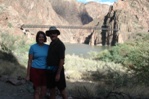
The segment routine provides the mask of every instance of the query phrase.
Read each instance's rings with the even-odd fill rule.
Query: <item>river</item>
[[[74,54],[80,56],[87,57],[90,55],[87,53],[92,52],[99,52],[107,48],[108,47],[98,46],[92,46],[85,44],[77,44],[65,43],[66,49],[66,54],[70,54],[70,55]]]

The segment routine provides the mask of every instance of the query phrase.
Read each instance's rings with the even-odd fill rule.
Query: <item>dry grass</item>
[[[104,75],[107,75],[105,74],[109,73],[109,71],[114,72],[125,73],[127,69],[122,66],[123,65],[112,63],[113,62],[108,62],[98,61],[90,59],[85,59],[78,56],[72,55],[74,56],[68,55],[66,55],[66,59],[65,64],[66,74],[70,80],[72,77],[72,79],[77,78],[77,80],[79,76],[80,79],[85,78],[91,76],[92,73],[95,72],[99,72]]]
[[[65,67],[66,71],[67,83],[67,89],[70,95],[75,99],[120,99],[138,99],[136,98],[142,99],[146,99],[149,97],[148,92],[149,94],[148,87],[144,85],[139,85],[137,79],[134,79],[132,74],[130,74],[132,73],[126,70],[128,69],[124,67],[120,64],[116,64],[112,62],[106,62],[93,60],[89,59],[85,59],[78,56],[72,55],[74,56],[67,55],[66,58]]]

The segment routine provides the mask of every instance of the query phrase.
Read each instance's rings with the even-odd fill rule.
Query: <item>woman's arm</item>
[[[28,62],[27,71],[26,80],[30,80],[30,70],[32,62],[33,56],[34,55],[29,54],[28,58]]]

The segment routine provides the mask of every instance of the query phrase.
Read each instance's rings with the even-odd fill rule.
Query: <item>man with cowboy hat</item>
[[[47,61],[47,88],[49,88],[50,92],[50,99],[56,99],[55,91],[56,89],[55,90],[56,86],[59,90],[63,98],[63,99],[67,99],[67,95],[65,90],[66,86],[66,83],[64,71],[64,67],[63,64],[64,66],[65,52],[65,46],[62,41],[58,38],[58,35],[60,35],[60,31],[54,26],[50,27],[50,29],[46,31],[46,35],[50,37],[51,41],[48,52]]]

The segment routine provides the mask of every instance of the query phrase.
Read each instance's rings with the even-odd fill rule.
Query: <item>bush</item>
[[[128,68],[129,70],[133,70],[133,71],[135,75],[136,76],[140,79],[142,80],[138,80],[144,83],[149,81],[147,80],[149,77],[149,76],[146,75],[149,75],[149,46],[148,48],[149,44],[149,35],[147,34],[137,34],[137,37],[136,35],[135,40],[128,42],[124,44],[118,44],[117,46],[113,47],[110,49],[102,52],[98,55],[98,59],[105,61],[112,61],[116,63],[120,63],[124,66]]]
[[[1,71],[0,75],[5,75],[3,74],[12,75],[22,75],[26,72],[23,71],[27,71],[25,69],[25,67],[27,64],[27,55],[28,55],[27,53],[29,48],[29,44],[27,44],[25,38],[21,37],[22,36],[17,36],[7,33],[0,33],[0,56],[1,66],[0,71]]]

